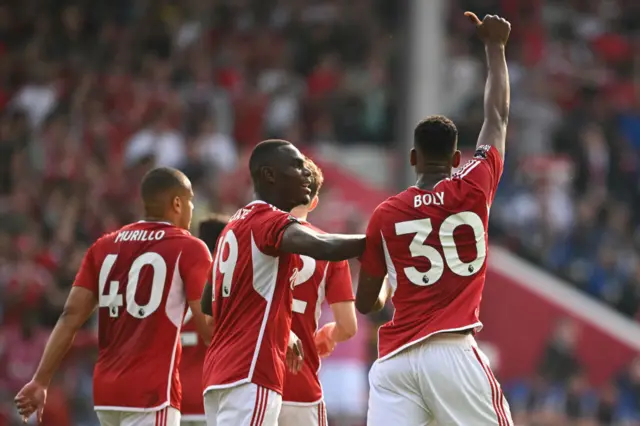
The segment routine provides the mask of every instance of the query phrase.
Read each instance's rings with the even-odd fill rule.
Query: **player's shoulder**
[[[128,233],[132,233],[135,229],[138,222],[134,222],[123,226],[116,230],[107,232],[100,236],[91,246],[91,250],[98,250],[103,247],[108,246],[123,238]]]
[[[189,233],[179,236],[183,246],[188,250],[193,253],[205,253],[210,257],[210,251],[204,241],[194,236]]]
[[[299,220],[299,222],[301,225],[311,229],[316,232],[322,234],[324,234],[327,233],[320,228],[316,226],[305,220]]]
[[[494,155],[498,155],[497,153],[497,149],[494,147],[490,145],[479,145],[481,146],[477,146],[473,156],[474,159],[486,159],[490,156]]]
[[[283,211],[268,203],[263,201],[258,200],[250,203],[236,211],[230,218],[229,223],[245,222],[245,219],[255,219],[260,220],[261,218],[265,218],[269,216],[275,216],[284,215],[291,216],[290,213]]]
[[[397,215],[399,210],[401,210],[411,202],[417,191],[416,187],[412,186],[396,194],[389,197],[377,206],[373,213],[374,216],[393,216]]]
[[[460,180],[471,175],[469,174],[482,163],[489,164],[495,164],[501,162],[501,157],[496,148],[490,145],[479,145],[476,149],[471,159],[470,159],[457,170],[452,176],[452,180]]]

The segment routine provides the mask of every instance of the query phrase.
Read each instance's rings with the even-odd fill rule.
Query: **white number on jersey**
[[[131,316],[141,319],[146,318],[156,311],[161,304],[165,282],[167,275],[167,266],[162,256],[154,252],[149,252],[141,255],[135,259],[130,268],[126,288],[126,310]],[[117,254],[108,254],[102,264],[99,275],[99,307],[105,307],[109,308],[110,316],[115,318],[120,315],[119,309],[123,304],[123,296],[118,293],[119,289],[119,282],[113,280],[109,282],[108,294],[105,294],[105,288],[107,284],[107,279],[117,259]],[[153,268],[150,299],[146,304],[140,305],[136,302],[135,297],[139,281],[140,273],[142,268],[148,265]]]
[[[238,244],[237,239],[233,231],[229,230],[219,244],[214,261],[214,264],[212,278],[212,285],[214,286],[214,290],[212,293],[212,300],[215,300],[215,289],[216,277],[218,272],[223,275],[222,292],[222,297],[229,297],[231,294],[231,290],[233,274],[238,260]],[[223,260],[222,257],[226,247],[230,248],[227,259]]]
[[[431,267],[428,271],[422,272],[413,267],[404,268],[405,275],[414,284],[420,286],[429,286],[434,284],[442,277],[445,263],[454,274],[461,276],[471,276],[480,270],[486,258],[486,246],[484,225],[481,218],[475,212],[462,212],[450,216],[441,224],[439,232],[440,243],[444,253],[444,259],[436,248],[423,244],[433,230],[430,218],[401,222],[395,224],[396,235],[416,234],[408,247],[412,257],[423,257],[429,260]],[[471,226],[475,239],[477,258],[469,262],[464,262],[460,259],[454,239],[454,231],[461,225]]]
[[[316,260],[310,257],[306,256],[300,256],[303,263],[302,269],[296,274],[296,278],[294,284],[294,288],[307,282],[313,275],[315,271],[316,267]],[[292,309],[294,313],[304,314],[307,306],[307,302],[302,300],[296,299],[294,297]]]

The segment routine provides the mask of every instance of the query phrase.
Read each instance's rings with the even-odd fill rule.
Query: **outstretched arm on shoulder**
[[[365,244],[365,235],[327,234],[320,234],[298,223],[295,223],[288,226],[283,232],[282,241],[280,247],[281,251],[308,256],[318,260],[338,261],[353,258],[361,255],[364,250]]]

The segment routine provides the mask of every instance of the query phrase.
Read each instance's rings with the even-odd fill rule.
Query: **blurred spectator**
[[[160,166],[179,167],[183,166],[186,159],[185,146],[185,141],[179,132],[170,124],[168,114],[162,112],[151,119],[149,125],[134,134],[126,146],[125,158],[128,164],[132,164],[147,156],[153,156],[156,164]]]
[[[579,364],[575,355],[575,347],[578,342],[579,335],[579,331],[576,324],[570,319],[562,319],[556,325],[551,338],[547,346],[538,370],[542,378],[553,385],[564,385],[568,384],[569,380],[579,372]]]
[[[290,138],[301,145],[338,144],[368,140],[384,145],[392,143],[395,102],[392,94],[391,57],[399,5],[371,0],[345,1],[322,0],[243,2],[212,0],[141,2],[112,1],[82,2],[28,0],[0,4],[0,295],[0,359],[0,425],[20,423],[13,408],[4,404],[34,370],[46,335],[54,325],[86,249],[100,235],[139,218],[140,206],[136,184],[150,167],[157,165],[180,167],[191,179],[196,193],[194,219],[205,216],[212,208],[230,214],[252,196],[246,168],[247,150],[266,137]],[[44,424],[53,426],[96,425],[91,403],[92,350],[73,352],[70,361],[50,390]],[[327,210],[317,221],[331,221],[335,231],[345,230],[352,215],[361,227],[364,213],[351,208]],[[354,375],[361,379],[356,417],[362,415],[366,389],[365,371],[367,360],[359,359]],[[345,206],[347,201],[342,193],[326,191],[322,196],[326,206]],[[78,335],[76,345],[94,345],[94,339]]]

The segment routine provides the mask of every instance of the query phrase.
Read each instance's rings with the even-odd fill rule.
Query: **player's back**
[[[320,366],[320,362],[314,342],[314,335],[317,329],[318,320],[320,315],[320,304],[324,300],[325,280],[329,262],[323,261],[317,261],[307,256],[300,256],[302,266],[295,275],[292,324],[291,329],[301,340],[305,357],[302,369],[296,374],[287,372],[285,382],[283,401],[307,402],[311,403],[319,401],[323,395],[317,376],[317,372]]]
[[[321,305],[325,295],[326,276],[331,263],[326,261],[318,261],[307,256],[299,256],[302,266],[295,275],[293,298],[293,305],[292,330],[301,340],[305,357],[302,369],[296,374],[287,372],[283,397],[283,401],[301,403],[315,403],[322,399],[322,390],[317,374],[320,367],[320,360],[314,342],[314,335],[317,329]],[[322,232],[308,223],[303,224],[317,231]]]
[[[283,397],[284,403],[307,404],[318,403],[322,398],[322,390],[318,375],[320,367],[320,358],[316,349],[314,339],[321,313],[321,306],[326,297],[329,303],[334,303],[353,300],[349,265],[347,261],[335,262],[319,261],[307,256],[300,256],[302,267],[295,275],[295,279],[293,295],[293,313],[291,330],[301,339],[305,358],[302,370],[296,374],[287,372]],[[302,223],[320,233],[324,232],[307,222]]]
[[[264,202],[256,201],[239,210],[231,219],[219,237],[214,257],[213,274],[213,301],[214,333],[205,359],[204,382],[205,391],[251,383],[282,393],[285,370],[284,361],[291,323],[293,268],[298,266],[298,256],[280,252],[279,248],[284,229],[297,219]]]
[[[373,218],[379,225],[389,280],[393,289],[394,319],[379,330],[379,357],[385,358],[435,333],[480,328],[479,309],[486,271],[487,233],[489,210],[502,168],[502,161],[495,151],[481,146],[474,158],[451,177],[438,182],[432,189],[426,190],[414,186],[387,200],[378,207]]]
[[[187,296],[191,299],[198,291],[197,287],[185,288],[185,275],[189,275],[195,267],[194,260],[209,254],[203,243],[184,230],[167,223],[141,221],[124,227],[99,239],[88,251],[75,284],[97,291],[99,303],[99,353],[94,375],[94,397],[96,409],[136,409],[153,410],[170,405],[179,409],[181,393],[177,370],[180,361],[181,349],[179,334],[185,313]]]

